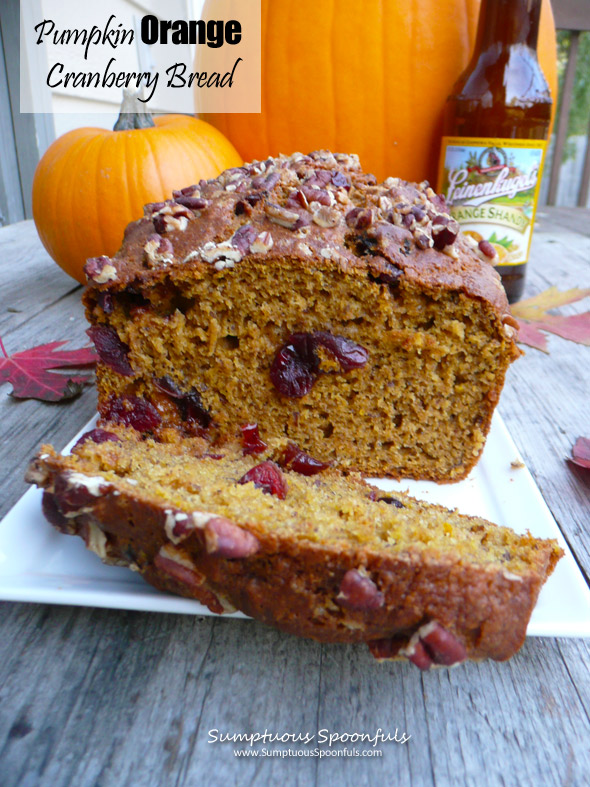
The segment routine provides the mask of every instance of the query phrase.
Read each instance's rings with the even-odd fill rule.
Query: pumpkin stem
[[[131,89],[123,88],[123,99],[119,116],[113,128],[114,131],[131,130],[151,127],[155,126],[151,113],[146,111],[143,104],[139,100],[140,91],[134,93]]]

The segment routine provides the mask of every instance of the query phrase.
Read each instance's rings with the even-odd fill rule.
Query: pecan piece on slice
[[[164,547],[154,559],[153,564],[154,570],[184,587],[188,593],[206,605],[213,613],[220,614],[227,611],[218,598],[211,590],[205,587],[205,577],[183,556]]]
[[[152,233],[148,237],[143,247],[145,256],[145,260],[148,265],[152,265],[160,263],[169,264],[173,262],[174,258],[174,250],[171,242],[168,238],[164,238],[160,235],[156,233]]]
[[[371,641],[367,643],[372,655],[379,660],[396,658],[403,656],[422,670],[428,670],[434,665],[452,666],[461,662],[468,658],[466,649],[456,636],[451,633],[435,620],[420,627],[404,645],[404,638],[402,634],[397,634],[392,637]]]
[[[255,536],[224,517],[217,516],[211,518],[205,525],[204,530],[205,542],[207,553],[212,556],[233,559],[249,557],[257,552],[260,546],[258,540]]]
[[[45,517],[51,525],[61,532],[68,534],[72,534],[75,529],[75,525],[72,519],[68,519],[59,508],[54,494],[44,490],[42,498],[42,511]]]
[[[460,227],[457,221],[449,216],[437,215],[432,219],[432,238],[434,243],[434,247],[439,250],[443,250],[447,246],[451,246],[455,241],[459,232]]]
[[[433,622],[428,624],[420,629],[420,638],[432,659],[434,663],[449,666],[464,661],[467,656],[466,650],[463,644],[452,634],[437,622]]]
[[[156,233],[162,235],[171,230],[185,231],[189,221],[194,215],[190,209],[174,201],[168,201],[159,209],[151,215]]]
[[[55,501],[61,512],[66,515],[85,512],[93,508],[98,499],[111,490],[112,486],[101,476],[91,476],[70,470],[66,470],[55,478]]]
[[[339,593],[336,598],[337,603],[341,606],[353,610],[373,610],[381,608],[384,603],[384,597],[383,593],[379,591],[375,583],[367,576],[363,574],[357,569],[351,569],[345,573],[340,585]]]
[[[452,634],[436,621],[431,621],[418,629],[411,637],[406,647],[400,650],[400,654],[404,655],[413,663],[421,669],[427,670],[434,664],[449,666],[462,662],[467,658],[467,653],[463,644]]]
[[[231,245],[238,249],[243,256],[248,252],[250,245],[254,242],[258,235],[258,232],[251,224],[247,223],[238,228],[230,240]]]
[[[418,639],[414,644],[411,651],[406,653],[408,660],[420,669],[420,670],[425,671],[429,670],[433,663],[433,660],[422,642]]]
[[[200,197],[184,195],[180,195],[175,198],[176,203],[188,208],[194,211],[200,211],[204,209],[209,205],[208,201]]]

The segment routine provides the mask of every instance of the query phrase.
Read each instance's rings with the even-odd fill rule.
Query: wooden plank
[[[590,766],[589,733],[590,646],[585,640],[529,639],[520,654],[507,664],[483,663],[423,674],[405,663],[377,664],[364,647],[326,646],[290,637],[255,622],[27,605],[3,605],[5,635],[0,641],[0,758],[6,775],[2,787],[73,785],[77,787],[134,785],[255,784],[348,785],[382,783],[403,787],[459,784],[494,785],[582,784]],[[412,736],[406,744],[390,742],[379,745],[383,757],[235,758],[233,743],[210,743],[209,731],[274,733],[365,732],[373,735],[379,730]],[[291,748],[283,745],[258,743],[252,750]]]
[[[66,295],[76,293],[75,300],[80,300],[82,287],[62,270],[49,256],[42,245],[32,221],[17,223],[2,229],[0,233],[0,314],[0,335],[10,332],[20,325],[35,318],[35,316]]]
[[[543,205],[536,214],[536,226],[535,233],[540,232],[546,232],[550,234],[554,234],[561,229],[566,229],[578,234],[585,236],[590,236],[590,210],[577,207],[559,207],[553,206],[547,209]],[[573,244],[577,245],[579,239],[575,239]]]
[[[574,30],[570,35],[570,44],[565,76],[562,91],[562,97],[553,150],[547,199],[547,204],[554,205],[556,201],[558,184],[564,148],[567,136],[568,123],[575,77],[580,34]]]
[[[590,30],[590,6],[586,0],[553,0],[551,3],[557,29],[581,31]]]
[[[590,497],[590,481],[581,473],[574,472],[566,460],[577,437],[590,431],[586,399],[590,384],[590,364],[585,360],[589,349],[552,335],[549,339],[550,356],[531,348],[523,347],[525,354],[509,370],[499,406],[499,410],[549,506],[585,573],[590,577],[590,544],[586,530]],[[553,285],[558,285],[560,289],[590,286],[590,238],[565,230],[559,230],[554,228],[551,234],[537,232],[533,239],[526,289],[527,296],[540,292]],[[559,310],[564,314],[588,311],[588,300]],[[548,214],[567,212],[567,209],[547,209]]]

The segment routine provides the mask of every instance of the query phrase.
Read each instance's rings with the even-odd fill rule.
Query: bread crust
[[[215,179],[201,182],[189,193],[193,198],[202,200],[207,205],[193,211],[184,228],[172,225],[161,230],[170,243],[173,251],[150,255],[145,247],[157,224],[158,212],[179,205],[173,200],[146,206],[144,217],[128,226],[121,249],[110,261],[114,269],[106,282],[101,275],[87,277],[90,290],[118,292],[130,286],[151,286],[165,278],[184,279],[202,275],[214,275],[215,265],[207,261],[206,244],[227,242],[245,224],[252,226],[254,238],[268,231],[274,241],[268,250],[252,252],[250,243],[236,264],[249,259],[263,259],[274,265],[285,259],[311,270],[319,266],[345,272],[352,269],[378,274],[386,271],[384,261],[394,265],[408,278],[426,290],[462,292],[469,297],[488,302],[501,320],[509,314],[508,302],[499,276],[486,256],[462,233],[442,252],[431,245],[421,249],[416,240],[421,233],[432,240],[433,220],[437,215],[451,218],[441,197],[435,194],[427,182],[416,184],[392,177],[379,184],[373,175],[362,172],[357,156],[318,150],[308,155],[294,154],[227,170]],[[303,205],[291,194],[301,191],[317,173],[324,173],[332,179],[324,189],[314,183],[305,193],[312,195],[315,191],[333,201],[330,206],[302,197]],[[269,211],[270,205],[306,221],[300,228],[284,226],[288,220]],[[409,227],[404,226],[403,218],[411,208],[424,209],[425,218]],[[372,218],[358,221],[347,217],[353,209],[370,212]],[[340,176],[348,182],[346,186],[334,187],[333,179]],[[248,213],[235,213],[238,203],[248,205]],[[251,206],[247,200],[254,195],[259,197]],[[332,212],[319,213],[323,207]]]

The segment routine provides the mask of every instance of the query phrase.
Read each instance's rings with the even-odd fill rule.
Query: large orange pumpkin
[[[391,174],[412,180],[436,179],[443,105],[454,83],[467,64],[473,49],[481,0],[262,0],[262,114],[203,115],[233,142],[245,160],[298,151],[305,153],[318,148],[359,153],[364,168],[383,178]],[[539,40],[540,61],[556,101],[557,75],[555,28],[549,0],[543,0]],[[213,10],[212,0],[207,0],[204,13]]]
[[[133,127],[133,114],[121,115],[117,125],[121,130],[111,131],[99,128],[80,128],[67,133],[55,141],[44,154],[35,172],[33,186],[33,215],[40,238],[52,258],[72,277],[84,283],[83,265],[88,257],[114,254],[120,246],[126,224],[142,216],[144,204],[170,198],[173,190],[216,176],[226,168],[243,163],[236,150],[218,130],[201,120],[186,115],[168,115],[154,118],[155,125],[141,127],[147,115],[134,117],[140,127]]]

